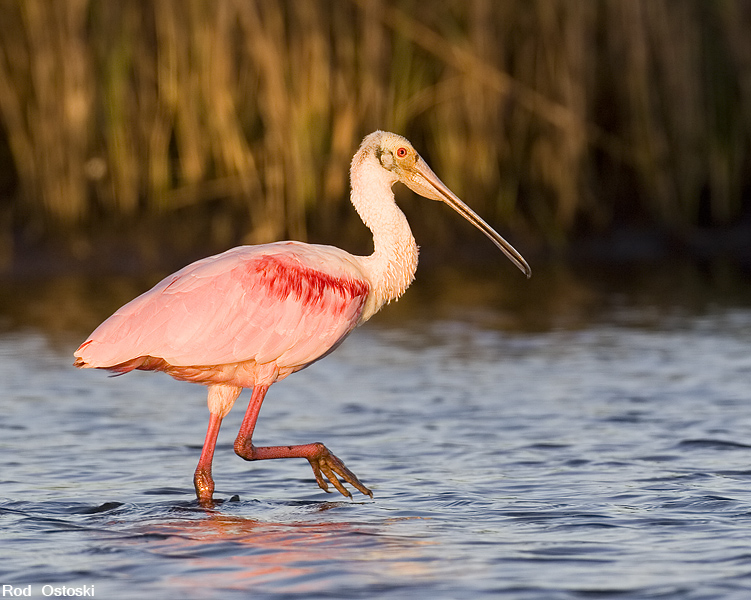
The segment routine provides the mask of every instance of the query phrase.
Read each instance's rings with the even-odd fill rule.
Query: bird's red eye
[[[405,147],[401,147],[397,149],[396,153],[399,158],[404,158],[407,154],[407,150]]]

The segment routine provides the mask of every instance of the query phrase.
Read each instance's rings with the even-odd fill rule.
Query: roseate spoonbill
[[[135,369],[163,371],[177,379],[208,385],[209,426],[193,481],[199,504],[212,507],[214,486],[211,468],[219,427],[243,388],[252,388],[252,396],[233,448],[245,461],[301,457],[309,460],[319,487],[329,492],[327,480],[343,495],[352,497],[338,477],[371,498],[373,493],[322,443],[290,446],[256,447],[251,441],[258,414],[270,385],[322,358],[335,349],[353,329],[373,316],[384,304],[401,296],[414,279],[419,251],[405,217],[395,203],[392,185],[399,181],[426,198],[447,203],[489,237],[529,278],[531,270],[521,255],[442,183],[406,138],[396,134],[377,131],[365,137],[351,164],[351,202],[374,238],[374,254],[356,257],[338,248],[290,241],[238,247],[196,262],[171,275],[129,303],[103,322],[75,352],[75,366],[125,373]]]

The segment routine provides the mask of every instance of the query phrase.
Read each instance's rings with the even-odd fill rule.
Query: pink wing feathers
[[[109,368],[145,356],[160,358],[174,366],[220,365],[251,361],[261,364],[274,362],[279,367],[301,367],[323,356],[339,343],[357,324],[371,287],[351,256],[335,247],[283,242],[268,245],[239,247],[194,263],[166,278],[150,290],[124,306],[97,328],[75,353],[79,366]]]

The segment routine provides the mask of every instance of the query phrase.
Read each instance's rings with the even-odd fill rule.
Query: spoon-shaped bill
[[[482,232],[529,278],[531,274],[531,268],[519,252],[485,221],[455,195],[437,176],[422,158],[418,156],[412,172],[402,181],[416,193],[428,198],[445,202]]]

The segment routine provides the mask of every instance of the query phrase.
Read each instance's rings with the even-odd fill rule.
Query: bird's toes
[[[329,491],[326,482],[323,478],[324,475],[334,487],[343,495],[349,498],[353,498],[351,494],[344,486],[339,478],[348,483],[366,496],[373,497],[372,491],[362,484],[355,474],[350,470],[346,466],[342,461],[321,444],[321,448],[318,457],[314,460],[310,461],[319,486],[324,490]]]
[[[337,477],[331,465],[327,463],[321,463],[321,469],[326,477],[339,492],[346,497],[351,498],[351,494],[342,484]]]
[[[328,493],[330,493],[327,482],[324,478],[321,470],[320,461],[316,459],[309,459],[316,481],[317,485],[323,490]]]

